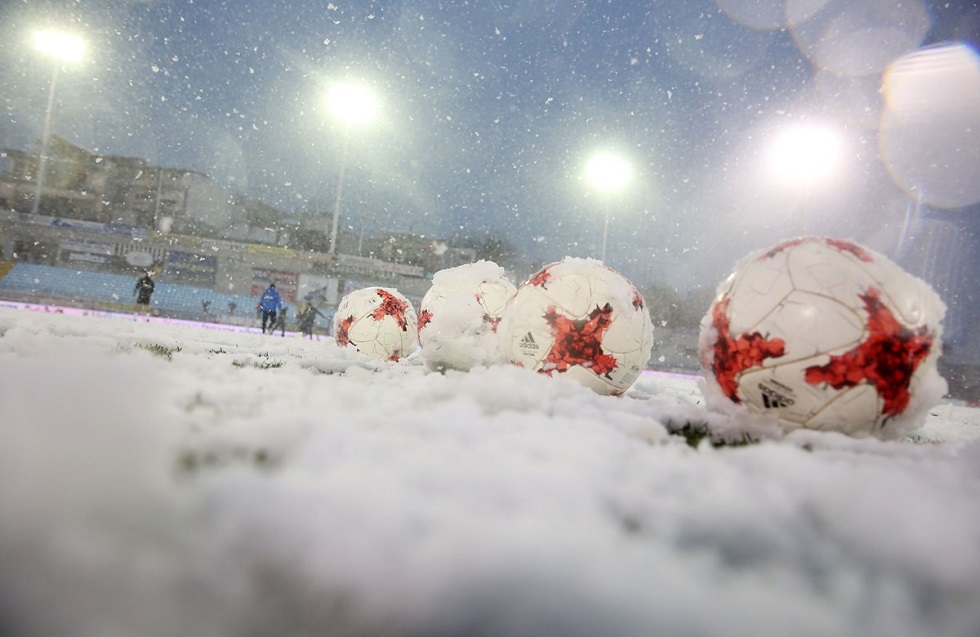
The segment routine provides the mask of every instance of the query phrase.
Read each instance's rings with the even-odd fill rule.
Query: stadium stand
[[[136,311],[134,289],[136,278],[132,276],[29,263],[8,263],[0,267],[0,295],[49,302],[65,302],[79,306],[120,311]],[[151,305],[154,315],[227,323],[252,324],[256,319],[255,306],[258,298],[252,296],[217,292],[212,289],[162,281],[157,281]],[[291,322],[295,316],[295,308],[290,308],[289,317]],[[204,302],[209,302],[206,311]]]

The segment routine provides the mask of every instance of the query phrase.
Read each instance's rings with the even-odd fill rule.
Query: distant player
[[[155,289],[155,285],[150,272],[146,270],[145,275],[138,279],[134,288],[134,294],[137,296],[136,303],[141,311],[150,312],[151,297]]]
[[[283,306],[281,310],[278,315],[275,326],[271,330],[272,334],[278,328],[282,337],[285,337],[286,315],[288,310],[288,306]]]
[[[258,306],[261,312],[262,332],[266,333],[267,327],[270,334],[274,332],[277,319],[277,313],[282,310],[282,304],[281,297],[272,282],[267,289],[263,292]]]
[[[297,317],[301,333],[312,340],[315,321],[317,315],[326,318],[322,312],[307,301],[305,305],[298,312]]]

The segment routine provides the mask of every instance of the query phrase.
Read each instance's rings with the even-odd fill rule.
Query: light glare
[[[980,201],[980,55],[967,43],[954,43],[927,48],[899,59],[884,74],[886,105],[879,128],[879,148],[894,182],[915,198],[931,205],[949,208],[968,207]]]
[[[372,90],[364,84],[343,82],[331,85],[327,94],[327,104],[331,116],[346,124],[358,126],[370,122],[376,115],[379,107],[377,98]]]
[[[51,30],[44,30],[34,33],[34,48],[40,52],[68,62],[77,62],[83,57],[85,50],[85,42],[76,35],[67,32]]]
[[[632,174],[632,169],[629,163],[619,156],[609,152],[600,152],[591,157],[586,167],[586,177],[592,186],[603,191],[611,192],[620,190],[630,181]]]
[[[787,185],[812,185],[831,176],[839,163],[841,152],[841,143],[837,134],[830,129],[814,126],[801,126],[783,131],[774,141],[769,151],[769,167],[778,180]]]

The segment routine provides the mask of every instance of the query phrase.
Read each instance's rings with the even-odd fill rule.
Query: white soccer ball
[[[501,358],[497,328],[505,308],[516,292],[516,286],[508,280],[502,267],[490,261],[480,261],[436,272],[433,278],[432,286],[423,297],[418,310],[418,333],[422,357],[428,367],[435,369],[453,369],[465,371],[477,366],[485,366],[501,363]]]
[[[927,411],[947,390],[936,365],[941,348],[941,322],[946,308],[936,293],[926,284],[880,254],[850,241],[810,237],[787,241],[745,257],[721,286],[701,325],[699,348],[709,407],[727,409],[734,403],[751,411],[774,414],[785,431],[800,428],[837,431],[858,436],[898,437],[923,424]]]
[[[417,319],[415,311],[408,299],[394,289],[379,287],[368,287],[353,291],[343,297],[334,316],[334,330],[336,343],[342,347],[351,346],[372,359],[384,361],[397,361],[413,353],[417,348]]]
[[[511,362],[548,375],[565,374],[601,394],[621,394],[630,388],[648,363],[653,343],[653,325],[643,297],[629,280],[596,260],[567,257],[563,261],[545,266],[520,287],[504,314],[499,330],[505,355]]]

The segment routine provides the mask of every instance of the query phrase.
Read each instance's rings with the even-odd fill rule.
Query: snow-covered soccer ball
[[[441,270],[434,275],[432,285],[421,301],[418,314],[418,334],[421,347],[421,355],[427,366],[433,369],[453,369],[465,371],[477,366],[486,366],[501,362],[497,328],[505,308],[516,292],[516,287],[508,280],[502,267],[490,261],[479,261],[452,268]]]
[[[379,287],[368,287],[353,291],[343,297],[334,316],[334,331],[337,344],[342,347],[351,346],[372,359],[385,361],[396,361],[413,353],[417,348],[417,319],[415,311],[408,299],[394,289]]]
[[[800,428],[837,431],[858,436],[898,437],[921,425],[929,408],[946,392],[936,364],[941,348],[941,321],[946,309],[939,297],[928,285],[882,255],[860,245],[840,239],[809,237],[787,241],[745,257],[718,290],[712,305],[702,321],[699,348],[708,407],[727,411],[734,403],[751,411],[774,414],[785,431]]]
[[[629,280],[595,260],[567,257],[561,261],[544,267],[521,286],[505,311],[499,330],[504,354],[511,362],[548,375],[566,374],[601,394],[621,394],[632,386],[648,362],[653,344],[653,325],[643,297]]]

